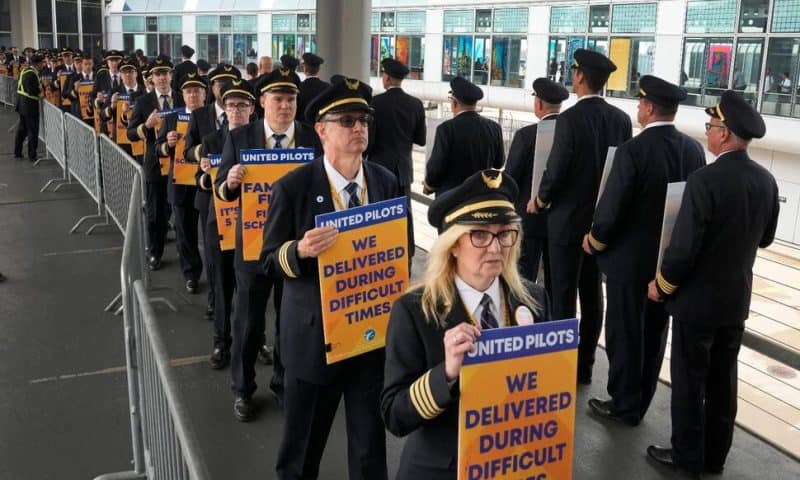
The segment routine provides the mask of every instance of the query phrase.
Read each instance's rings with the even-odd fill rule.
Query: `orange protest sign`
[[[220,241],[220,251],[226,251],[235,249],[235,228],[239,213],[239,202],[235,200],[229,202],[225,202],[212,195],[212,199],[217,222],[218,233]],[[209,172],[213,184],[215,184],[218,170],[221,163],[221,155],[218,154],[208,155],[211,165]]]
[[[89,112],[90,108],[90,96],[94,86],[94,82],[88,81],[81,81],[77,87],[77,92],[79,100],[81,118],[85,120],[93,118],[92,117]]]
[[[314,150],[309,148],[299,148],[295,149],[257,149],[241,150],[240,155],[240,164],[245,165],[245,173],[243,177],[241,188],[241,230],[243,250],[243,257],[245,261],[254,261],[259,259],[263,241],[263,230],[267,219],[267,215],[271,194],[272,185],[287,173],[304,164],[314,159]]]
[[[188,129],[190,114],[178,114],[178,120],[176,126],[176,131],[179,137],[175,147],[173,170],[173,184],[178,185],[183,185],[192,186],[196,185],[195,176],[197,169],[197,164],[186,161],[184,157],[185,143],[185,136]]]
[[[576,319],[485,330],[476,342],[475,352],[466,354],[460,375],[458,480],[508,479],[571,479],[574,449],[578,324]]]
[[[330,364],[385,346],[386,331],[392,304],[408,287],[409,280],[407,242],[407,197],[402,197],[390,200],[317,216],[315,220],[316,226],[334,225],[340,232],[334,245],[318,257],[324,338],[326,345],[326,362]]]

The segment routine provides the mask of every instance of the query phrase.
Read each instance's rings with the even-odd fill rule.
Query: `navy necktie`
[[[275,141],[275,145],[274,148],[278,149],[283,147],[281,143],[284,138],[286,138],[286,134],[273,134],[272,137]]]
[[[358,192],[358,184],[354,182],[349,182],[345,189],[349,195],[348,208],[353,208],[361,206],[361,203],[357,194]]]
[[[488,294],[484,294],[483,298],[481,299],[480,306],[482,307],[481,318],[481,329],[491,329],[500,327],[497,320],[491,311],[492,299]]]
[[[219,124],[219,128],[226,127],[228,126],[228,121],[227,117],[226,112],[224,112],[221,114],[221,118]]]
[[[162,103],[161,109],[163,110],[169,108],[170,108],[169,97],[169,95],[164,94],[160,96]]]

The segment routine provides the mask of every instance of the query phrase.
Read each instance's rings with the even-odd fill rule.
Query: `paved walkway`
[[[0,219],[0,269],[10,280],[0,285],[0,479],[85,479],[103,473],[130,469],[130,439],[121,319],[101,311],[118,290],[121,237],[114,229],[104,229],[91,236],[67,234],[76,219],[92,212],[92,202],[79,186],[66,186],[56,193],[38,193],[40,186],[59,172],[51,161],[36,167],[12,159],[9,136],[0,143]],[[205,360],[211,348],[211,324],[203,319],[204,290],[192,297],[166,292],[180,308],[175,314],[160,306],[155,306],[180,386],[213,479],[272,479],[282,423],[280,411],[262,387],[255,395],[263,410],[257,421],[244,425],[233,420],[229,370],[211,371]],[[605,354],[600,350],[593,384],[578,391],[575,464],[575,479],[674,479],[672,471],[650,465],[643,452],[648,444],[669,442],[669,388],[661,384],[645,422],[633,429],[599,421],[590,416],[585,405],[589,396],[604,395],[606,369]],[[724,479],[800,479],[800,463],[738,428]],[[346,433],[342,416],[336,420],[323,461],[321,479],[346,479]],[[174,244],[167,244],[164,269],[154,274],[154,283],[182,288]],[[390,475],[396,470],[403,441],[388,436]],[[13,115],[0,111],[0,128],[11,126]],[[258,382],[266,386],[270,368],[259,366]]]

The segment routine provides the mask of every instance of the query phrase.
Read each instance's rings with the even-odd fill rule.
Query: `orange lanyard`
[[[333,184],[329,178],[329,184],[332,198],[335,204],[337,211],[346,210],[347,208],[344,203],[342,198],[336,190]],[[365,205],[367,188],[365,178],[365,176],[362,181],[361,189],[360,202],[361,206]]]

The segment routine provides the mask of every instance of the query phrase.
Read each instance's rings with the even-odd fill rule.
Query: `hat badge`
[[[240,80],[233,80],[232,82],[233,86],[237,86],[237,87],[241,85],[242,81]]]
[[[232,67],[230,66],[225,66],[223,67],[226,72],[227,72],[231,71]]]
[[[279,69],[281,75],[284,76],[288,76],[290,71],[288,68],[285,68],[283,67]]]
[[[355,79],[351,80],[349,79],[345,79],[344,81],[348,89],[355,91],[357,90],[360,84],[359,80]]]
[[[502,173],[498,172],[497,177],[493,178],[489,176],[482,172],[481,173],[482,179],[487,186],[491,189],[495,189],[499,188],[502,182]]]
[[[196,73],[190,73],[186,75],[191,79],[195,78],[197,76]]]

